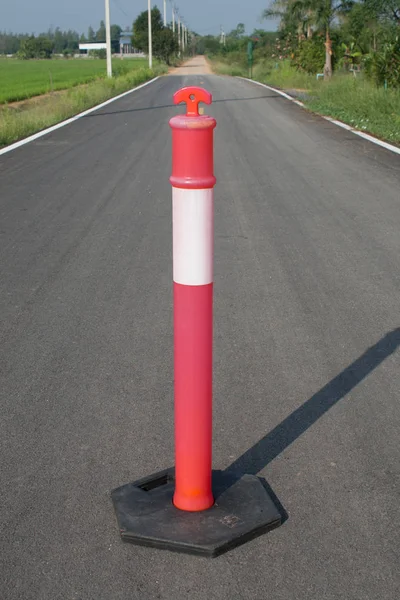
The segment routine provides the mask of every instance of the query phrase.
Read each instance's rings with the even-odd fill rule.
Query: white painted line
[[[237,78],[242,79],[244,80],[266,88],[274,92],[275,92],[298,105],[304,107],[304,105],[301,101],[297,100],[288,94],[280,90],[271,87],[255,80],[250,79],[243,77],[237,76]]]
[[[197,286],[209,284],[213,282],[213,189],[184,189],[172,187],[173,201],[173,281],[179,284]]]
[[[374,137],[371,135],[358,130],[352,127],[347,124],[327,116],[321,115],[318,113],[314,113],[333,124],[338,126],[351,132],[358,136],[386,149],[392,152],[400,155],[400,148]],[[258,85],[276,93],[284,97],[297,105],[305,108],[305,105],[291,96],[282,91],[257,81],[243,77],[236,77],[238,78]]]
[[[85,111],[43,130],[28,137],[12,144],[0,150],[0,156],[16,149],[56,130],[66,126],[89,114],[98,110],[130,94],[156,81],[160,77],[158,76],[142,84],[108,100]]]
[[[349,125],[345,123],[334,119],[328,116],[324,116],[325,119],[338,126],[349,131],[356,131]]]
[[[342,122],[326,116],[322,117],[328,121],[344,129],[348,130],[357,135],[363,138],[388,150],[400,155],[400,148],[394,146],[384,141],[380,140],[376,138],[371,135],[353,128],[350,126]]]

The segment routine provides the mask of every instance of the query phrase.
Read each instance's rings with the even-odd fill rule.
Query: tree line
[[[50,58],[54,55],[73,55],[79,51],[79,43],[88,42],[106,42],[105,24],[102,20],[96,32],[90,25],[87,34],[80,34],[74,30],[63,31],[59,28],[49,30],[36,36],[27,34],[16,34],[5,32],[0,32],[0,54],[12,54],[24,59],[39,58]],[[177,25],[173,33],[171,22],[165,28],[160,10],[156,6],[151,10],[152,30],[152,44],[154,56],[165,63],[170,64],[172,58],[178,55],[180,51],[178,40]],[[147,10],[139,14],[133,24],[132,44],[135,49],[148,53],[148,14]],[[119,25],[111,25],[111,44],[113,53],[118,53],[120,49],[119,42],[122,29]],[[188,48],[192,43],[192,37],[188,36]]]
[[[269,59],[277,63],[286,60],[298,70],[312,74],[323,73],[325,79],[329,79],[334,71],[363,72],[378,85],[400,88],[400,0],[272,0],[261,16],[265,19],[275,18],[279,21],[278,30],[274,32],[269,32],[259,29],[246,36],[243,23],[239,23],[237,27],[226,35],[225,43],[221,43],[221,36],[205,36],[197,38],[197,49],[199,53],[223,55],[229,60],[247,65],[247,45],[250,41],[254,49],[254,60]]]
[[[288,49],[297,67],[311,72],[321,65],[325,78],[330,79],[335,68],[363,68],[379,84],[386,82],[393,86],[400,84],[400,0],[274,0],[264,13],[265,18],[279,18],[279,32],[281,40]]]
[[[18,55],[22,58],[50,58],[54,54],[58,55],[62,54],[66,56],[79,52],[79,43],[90,42],[106,42],[106,33],[104,21],[101,21],[99,27],[96,31],[90,26],[86,34],[81,32],[81,34],[74,30],[62,30],[59,28],[51,29],[36,36],[32,34],[18,34],[7,32],[0,32],[0,54]],[[119,53],[119,40],[122,29],[119,25],[111,25],[111,37],[112,53]]]
[[[238,23],[238,25],[225,36],[222,41],[220,34],[216,36],[212,35],[199,36],[196,32],[194,35],[196,40],[195,49],[197,54],[214,54],[229,55],[234,53],[247,51],[248,42],[252,42],[253,46],[259,48],[272,47],[277,37],[277,31],[268,31],[261,29],[254,29],[251,34],[246,34],[244,23]]]

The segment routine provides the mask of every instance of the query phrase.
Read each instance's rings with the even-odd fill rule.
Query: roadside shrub
[[[374,82],[377,86],[383,86],[386,80],[388,87],[396,88],[400,87],[400,37],[396,36],[393,40],[387,40],[378,51],[370,53],[365,60],[365,70],[367,74]]]
[[[98,59],[106,59],[107,55],[107,53],[106,49],[102,48],[101,49],[93,50],[90,51],[90,55]]]
[[[362,58],[362,54],[357,48],[356,44],[353,41],[349,44],[342,43],[338,49],[339,57],[337,63],[339,70],[348,72],[350,69],[359,68],[361,65]]]
[[[324,40],[319,36],[318,36],[302,41],[294,54],[292,61],[293,66],[310,74],[314,74],[322,72],[325,60],[325,53]]]
[[[236,51],[228,52],[224,47],[221,51],[219,58],[223,61],[225,58],[229,64],[233,64],[239,67],[246,68],[248,64],[248,60],[246,51]]]

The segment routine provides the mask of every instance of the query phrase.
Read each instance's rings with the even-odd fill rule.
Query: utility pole
[[[182,22],[182,51],[184,55],[185,53],[185,26]]]
[[[112,76],[112,69],[111,48],[111,44],[110,21],[110,9],[109,0],[105,0],[105,16],[106,38],[106,43],[107,65],[107,75],[110,79]]]
[[[172,30],[174,34],[175,32],[175,6],[176,5],[172,4]]]
[[[226,43],[225,40],[225,33],[221,24],[220,29],[220,43],[224,45],[224,47]]]
[[[166,27],[167,23],[166,5],[166,0],[163,0],[164,19],[164,27]]]
[[[152,30],[151,9],[151,0],[148,0],[148,56],[149,68],[152,69]]]
[[[178,12],[178,41],[179,53],[179,57],[181,54],[181,31],[180,20],[180,16]]]

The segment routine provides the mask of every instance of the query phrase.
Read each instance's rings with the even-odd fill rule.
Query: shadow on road
[[[400,328],[396,328],[369,349],[303,404],[232,463],[225,471],[239,478],[246,473],[256,475],[306,431],[331,408],[352,390],[400,346]],[[286,512],[265,480],[260,478],[268,491],[274,499],[284,521],[288,517]]]
[[[197,63],[193,64],[184,64],[180,66],[176,67],[176,69],[180,69],[180,68],[184,69],[189,68],[198,68],[202,66],[201,63]],[[208,75],[206,74],[205,74],[203,75]]]
[[[176,108],[181,105],[170,104],[166,105],[159,105],[148,107],[134,108],[125,110],[105,111],[100,111],[86,115],[84,118],[92,118],[101,117],[109,115],[115,115],[129,113],[133,113],[143,111],[147,111],[163,109]],[[213,100],[212,104],[231,102],[247,101],[258,100],[268,98],[285,99],[281,96],[277,94],[268,94],[270,95],[256,96],[258,97],[236,98],[232,98],[216,100]]]

